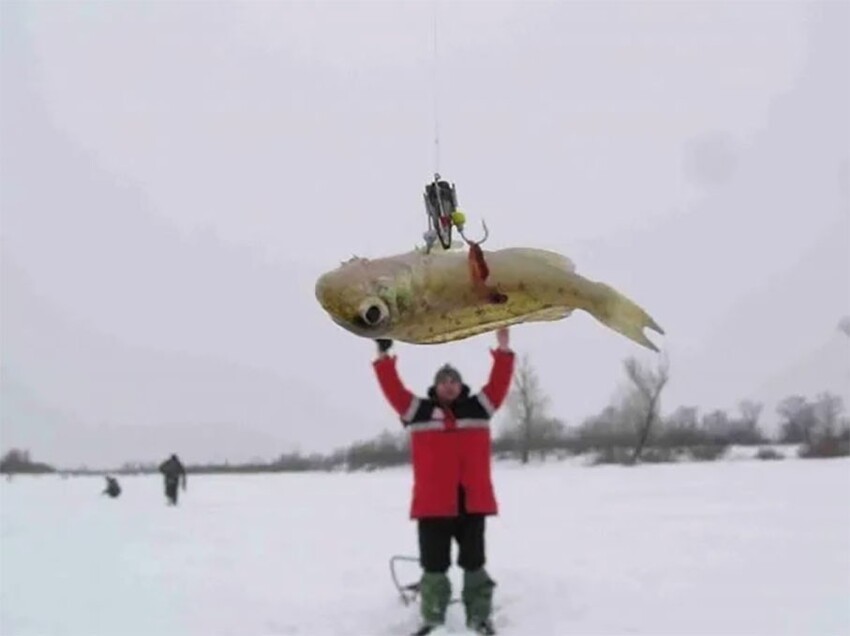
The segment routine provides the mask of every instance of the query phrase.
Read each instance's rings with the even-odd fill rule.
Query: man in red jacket
[[[495,634],[491,621],[492,601],[494,582],[485,570],[485,517],[499,513],[491,477],[491,419],[508,394],[514,369],[514,354],[509,347],[509,330],[504,328],[497,332],[498,347],[491,351],[493,361],[488,381],[478,393],[472,394],[456,369],[447,364],[439,369],[426,396],[416,396],[405,387],[396,370],[396,358],[388,354],[393,341],[378,340],[378,356],[373,366],[384,395],[411,435],[410,441],[414,478],[413,494],[410,515],[417,520],[420,562],[423,569],[420,585],[422,626],[414,636],[423,636],[444,623],[451,590],[447,572],[451,563],[451,546],[453,537],[458,543],[458,564],[464,571],[463,599],[468,626],[482,634]]]

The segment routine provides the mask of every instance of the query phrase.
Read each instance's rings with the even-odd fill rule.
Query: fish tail
[[[596,283],[597,301],[594,306],[587,309],[595,318],[608,327],[652,351],[659,352],[658,347],[644,334],[644,329],[648,328],[659,334],[664,335],[664,331],[648,313],[634,302],[611,287],[602,283]]]

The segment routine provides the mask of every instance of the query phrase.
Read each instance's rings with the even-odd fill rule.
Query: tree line
[[[750,400],[741,400],[734,414],[720,408],[702,412],[695,406],[680,406],[666,416],[661,415],[661,397],[670,377],[669,361],[664,357],[654,366],[640,363],[635,357],[624,361],[625,387],[621,394],[600,412],[585,419],[578,426],[570,427],[548,413],[549,400],[540,387],[538,375],[526,355],[518,366],[511,394],[508,399],[509,418],[493,445],[503,457],[513,455],[526,464],[533,453],[543,457],[555,451],[565,451],[576,454],[595,452],[598,461],[629,464],[644,461],[671,461],[682,456],[700,460],[717,459],[731,445],[768,446],[776,443],[799,444],[802,457],[850,456],[850,422],[841,396],[825,391],[811,399],[800,395],[789,395],[776,406],[781,426],[777,435],[768,436],[759,425],[764,404]],[[761,453],[764,458],[772,458],[777,455],[766,449]]]
[[[776,436],[767,436],[759,424],[764,404],[743,399],[733,414],[719,408],[702,412],[694,406],[680,406],[665,416],[661,414],[661,399],[670,377],[669,363],[664,356],[656,365],[648,365],[628,357],[623,366],[625,385],[616,398],[600,412],[585,418],[578,426],[567,426],[564,421],[552,415],[549,396],[543,391],[538,374],[527,355],[518,362],[500,426],[494,433],[493,452],[499,458],[515,458],[524,463],[554,454],[591,455],[595,463],[623,463],[673,461],[679,459],[709,460],[719,458],[730,445],[760,446],[758,457],[766,459],[781,458],[770,446],[777,443],[799,444],[801,457],[833,457],[850,455],[850,422],[841,396],[825,391],[811,398],[799,395],[788,396],[775,407],[781,427]],[[411,460],[408,434],[400,428],[394,432],[385,431],[372,439],[359,441],[327,454],[285,453],[270,461],[196,464],[187,466],[187,471],[198,474],[358,470],[370,470],[408,464]],[[0,473],[45,473],[58,472],[53,466],[31,460],[28,450],[12,449],[0,459]],[[60,472],[70,474],[146,474],[158,472],[156,463],[129,462],[114,470],[80,468]]]

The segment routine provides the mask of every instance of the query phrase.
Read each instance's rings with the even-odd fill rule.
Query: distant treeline
[[[593,463],[627,463],[718,459],[730,445],[760,446],[756,457],[779,460],[782,456],[770,448],[774,443],[798,444],[801,457],[833,457],[850,455],[850,423],[840,396],[825,391],[812,399],[797,395],[789,396],[776,407],[781,425],[777,436],[770,437],[760,428],[761,404],[743,400],[734,414],[718,409],[702,413],[695,407],[681,406],[666,416],[659,415],[660,395],[668,377],[666,366],[653,369],[642,367],[633,360],[625,362],[631,385],[611,405],[575,426],[567,426],[563,421],[548,414],[548,398],[542,393],[535,371],[525,357],[517,370],[512,390],[493,439],[493,455],[502,458],[516,458],[525,463],[536,457],[589,454]],[[187,465],[187,471],[196,474],[371,470],[408,464],[410,460],[409,437],[400,424],[398,429],[326,454],[287,453],[269,461]],[[55,467],[32,461],[28,451],[12,449],[0,461],[0,473],[56,473]],[[80,468],[60,471],[64,474],[104,474],[127,475],[157,473],[157,463],[126,463],[122,467],[112,470]]]
[[[0,460],[0,473],[11,474],[15,473],[32,474],[40,474],[57,472],[55,468],[47,464],[33,461],[28,450],[10,449]]]

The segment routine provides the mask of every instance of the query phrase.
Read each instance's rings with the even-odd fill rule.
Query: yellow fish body
[[[470,256],[462,250],[435,250],[428,254],[418,249],[405,253],[377,259],[353,258],[317,279],[315,290],[317,300],[336,323],[350,332],[365,338],[386,338],[414,344],[436,344],[459,340],[520,323],[562,320],[578,309],[584,310],[613,330],[654,351],[659,350],[642,332],[647,327],[661,334],[665,333],[642,308],[606,284],[589,280],[577,274],[572,260],[555,252],[531,248],[508,248],[482,252],[487,269],[486,286],[496,294],[488,298],[474,282],[475,276],[470,273]]]

